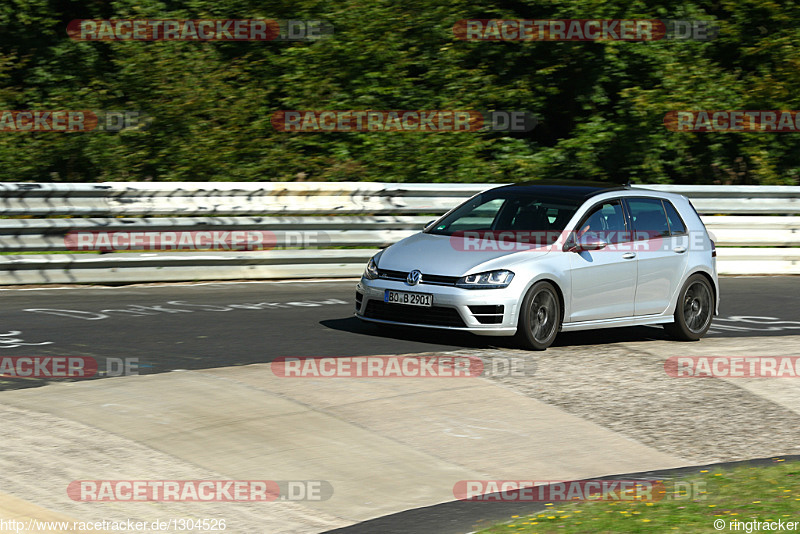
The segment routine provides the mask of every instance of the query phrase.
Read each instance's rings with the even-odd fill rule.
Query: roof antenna
[[[630,180],[629,180],[622,186],[626,189],[630,189],[632,188],[632,184]]]

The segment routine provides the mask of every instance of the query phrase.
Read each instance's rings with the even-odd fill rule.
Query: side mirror
[[[428,222],[423,226],[423,231],[428,229],[436,220],[433,220]]]
[[[583,251],[591,251],[604,249],[608,246],[608,242],[599,237],[595,235],[588,235],[581,237],[578,241],[576,248],[578,252]]]

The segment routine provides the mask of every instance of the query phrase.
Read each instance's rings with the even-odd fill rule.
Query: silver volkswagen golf
[[[374,323],[467,331],[478,335],[515,336],[523,347],[542,351],[552,344],[558,332],[625,326],[663,324],[670,335],[679,340],[697,340],[708,331],[713,315],[718,313],[719,294],[715,246],[695,209],[685,196],[641,189],[580,186],[517,184],[494,188],[478,194],[426,226],[423,231],[382,250],[370,260],[356,290],[356,317]]]

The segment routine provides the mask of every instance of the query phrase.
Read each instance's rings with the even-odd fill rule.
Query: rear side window
[[[634,229],[638,239],[647,239],[657,237],[664,237],[670,235],[669,225],[664,208],[660,199],[642,198],[632,198],[627,201],[634,224]]]
[[[672,235],[683,234],[687,233],[685,225],[677,211],[671,203],[671,202],[665,200],[663,203],[666,210],[670,231]]]

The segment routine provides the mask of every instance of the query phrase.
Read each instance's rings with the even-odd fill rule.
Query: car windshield
[[[579,207],[578,201],[526,192],[505,191],[490,191],[476,196],[460,206],[425,232],[432,234],[452,236],[473,232],[479,232],[482,238],[495,239],[499,236],[504,240],[528,241],[532,232],[540,233],[545,244],[552,244]]]

